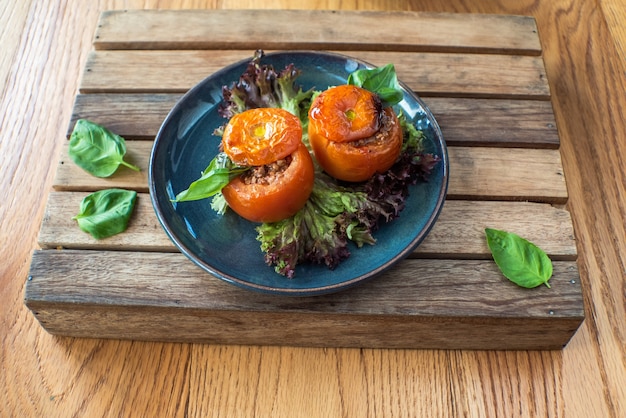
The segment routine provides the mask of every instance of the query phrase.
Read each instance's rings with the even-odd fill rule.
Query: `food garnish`
[[[122,165],[139,172],[140,168],[124,161],[126,150],[125,139],[102,126],[86,119],[78,119],[75,124],[70,137],[68,153],[71,159],[80,167],[87,172],[97,177],[111,177]],[[122,232],[126,230],[128,222],[133,212],[137,195],[135,191],[113,188],[98,191],[90,194],[83,198],[78,214],[71,219],[76,220],[80,229],[90,234],[96,239],[103,239]]]
[[[135,171],[140,171],[140,168],[125,161],[126,148],[124,138],[95,123],[85,119],[79,119],[76,123],[70,137],[68,153],[71,159],[80,167],[89,173],[98,177],[108,177],[114,174],[121,164]]]
[[[553,273],[553,266],[551,260],[543,250],[533,243],[513,233],[486,227],[485,232],[488,245],[495,262],[505,277],[519,286],[527,288],[533,288],[543,284],[549,288],[550,286],[548,282]]]
[[[125,231],[134,208],[137,195],[136,191],[113,188],[102,190],[89,194],[82,200],[79,213],[71,219],[76,220],[81,230],[90,234],[96,239],[103,239]]]

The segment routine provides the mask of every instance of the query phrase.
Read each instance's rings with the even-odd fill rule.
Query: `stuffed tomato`
[[[302,129],[299,119],[288,111],[277,108],[256,108],[234,115],[224,129],[222,140],[223,149],[233,162],[242,166],[251,166],[248,170],[232,180],[222,189],[222,193],[230,208],[245,219],[255,222],[275,222],[292,216],[302,208],[308,199],[314,185],[314,165],[308,150],[302,142]]]
[[[402,150],[403,133],[396,114],[391,107],[383,108],[380,100],[376,94],[355,85],[341,85],[322,92],[313,102],[309,111],[309,119],[308,134],[311,147],[320,166],[329,174],[337,179],[352,182],[365,181],[374,175],[388,170],[396,161]]]

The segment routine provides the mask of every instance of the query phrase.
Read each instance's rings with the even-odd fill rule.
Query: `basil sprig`
[[[505,277],[514,283],[522,287],[529,288],[533,288],[543,284],[550,287],[548,282],[553,273],[553,265],[546,253],[534,244],[516,234],[486,227],[485,231],[487,242],[495,262]]]
[[[137,167],[123,160],[126,153],[125,141],[122,137],[95,123],[84,119],[79,119],[76,123],[70,138],[69,147],[69,156],[77,165],[89,173],[97,177],[109,177],[117,170],[120,165],[123,165],[137,171],[141,170]]]
[[[134,207],[137,195],[135,191],[112,188],[98,191],[86,196],[81,202],[79,214],[71,218],[77,221],[81,230],[90,234],[97,239],[101,239],[106,238],[124,231],[132,214]]]
[[[352,72],[347,79],[347,84],[356,85],[372,92],[379,96],[385,107],[392,106],[402,101],[404,93],[398,81],[394,65],[388,64],[384,66],[371,69],[362,69]]]
[[[213,196],[220,192],[235,176],[247,171],[250,167],[238,166],[224,153],[220,152],[212,160],[207,168],[202,172],[201,177],[191,183],[189,187],[175,196],[174,202],[191,201],[203,199]]]

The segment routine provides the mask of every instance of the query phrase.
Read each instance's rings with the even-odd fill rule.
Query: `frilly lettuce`
[[[265,107],[282,108],[299,117],[303,123],[307,118],[308,109],[314,90],[303,91],[295,82],[300,73],[293,63],[278,72],[271,65],[261,65],[260,61],[264,55],[263,50],[257,50],[244,72],[236,83],[230,87],[226,86],[222,87],[223,102],[219,109],[220,116],[229,119],[234,115],[248,109]]]

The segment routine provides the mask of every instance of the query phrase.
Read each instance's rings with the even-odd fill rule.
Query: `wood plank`
[[[106,239],[98,240],[79,229],[76,222],[72,218],[79,210],[81,201],[89,193],[83,192],[50,192],[38,239],[39,247],[49,249],[59,248],[74,249],[89,249],[105,251],[123,249],[127,251],[151,251],[176,252],[177,249],[168,237],[158,221],[149,195],[145,193],[138,194],[134,211],[126,231]]]
[[[394,63],[399,78],[421,96],[469,97],[506,98],[549,100],[550,91],[541,57],[479,54],[421,53],[409,53],[378,51],[344,51],[346,55],[356,57],[375,65]],[[252,51],[190,50],[186,51],[149,50],[95,51],[89,55],[80,86],[80,93],[183,93],[210,75],[228,65],[251,57]]]
[[[544,286],[533,289],[523,289],[507,281],[492,261],[448,260],[405,260],[392,270],[356,288],[329,295],[306,298],[279,297],[245,291],[203,273],[182,254],[120,252],[64,251],[35,251],[25,292],[25,302],[49,333],[84,337],[141,339],[236,344],[329,346],[337,347],[555,349],[563,347],[583,319],[583,304],[578,271],[574,262],[556,262],[550,290]],[[391,294],[385,291],[389,286],[396,290]]]
[[[559,150],[473,147],[447,147],[450,158],[450,175],[448,197],[455,199],[503,200],[524,200],[554,203],[565,203],[567,199],[567,191],[564,179]],[[127,141],[127,160],[141,168],[140,173],[121,166],[114,175],[108,178],[99,178],[89,175],[73,163],[68,155],[68,141],[64,144],[53,185],[54,189],[60,191],[92,191],[112,187],[128,188],[143,192],[148,192],[147,173],[152,145],[151,141]]]
[[[560,144],[557,127],[550,101],[481,99],[445,98],[426,97],[424,101],[435,117],[441,128],[444,137],[448,145],[546,148],[556,149]]]
[[[423,99],[438,121],[448,145],[497,146],[550,148],[554,149],[559,147],[559,137],[550,101],[483,99],[446,98],[430,97]],[[68,131],[69,136],[77,119],[88,119],[100,124],[128,139],[154,139],[160,126],[170,110],[182,96],[181,94],[104,94],[79,94],[76,98]]]
[[[73,162],[69,156],[69,141],[64,141],[59,159],[55,178],[53,184],[53,188],[57,190],[80,191],[93,191],[101,189],[115,187],[129,189],[133,189],[142,192],[148,192],[148,175],[150,156],[153,141],[141,141],[126,141],[127,152],[125,158],[126,161],[139,167],[141,171],[136,171],[124,166],[120,166],[116,172],[110,177],[106,178],[101,178],[95,177],[84,171]]]
[[[78,119],[87,119],[106,127],[110,130],[127,139],[154,139],[161,125],[169,112],[183,94],[78,94],[75,99],[70,122],[68,128],[67,136],[70,136],[75,124]]]
[[[467,199],[473,196],[479,196],[484,199],[499,200],[522,200],[557,203],[566,203],[568,195],[559,150],[522,149],[518,148],[492,148],[448,147],[450,163],[450,174],[448,198],[459,199]]]
[[[460,258],[465,259],[491,259],[484,237],[484,228],[489,227],[515,232],[538,245],[554,260],[576,260],[576,244],[569,211],[546,204],[523,202],[502,202],[456,201],[452,200],[446,202],[437,222],[427,238],[416,250],[412,257]],[[75,221],[71,219],[77,212],[81,201],[87,193],[75,192],[52,192],[49,197],[38,240],[39,245],[45,249],[63,248],[70,249],[149,251],[176,252],[176,248],[162,229],[153,209],[149,195],[139,193],[134,213],[125,232],[103,240],[96,240],[79,229]]]
[[[433,13],[397,12],[294,10],[281,10],[279,20],[275,10],[151,11],[107,11],[101,15],[93,43],[96,49],[235,49],[254,50],[260,45],[270,49],[327,49],[345,50],[366,48],[380,50],[413,51],[504,53],[539,55],[542,49],[537,36],[536,24],[533,17],[472,14],[468,15]],[[371,29],[364,32],[363,27]]]

